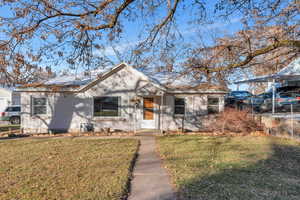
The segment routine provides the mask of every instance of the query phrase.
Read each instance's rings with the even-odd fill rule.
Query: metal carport
[[[300,58],[297,58],[289,64],[289,65],[282,69],[278,72],[274,74],[262,76],[260,76],[253,78],[239,81],[233,82],[236,84],[246,83],[257,82],[273,82],[272,87],[272,112],[274,115],[275,111],[275,101],[276,89],[275,85],[276,81],[284,81],[289,80],[287,81],[299,80],[300,82]]]

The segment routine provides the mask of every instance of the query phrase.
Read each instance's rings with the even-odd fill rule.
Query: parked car
[[[265,99],[272,98],[272,93],[262,93],[258,95],[252,95],[254,96],[250,97],[246,100],[243,102],[249,105],[253,108],[253,110],[258,112],[260,111],[260,107],[264,102]]]
[[[265,99],[272,98],[272,95],[274,94],[270,93],[262,93],[258,95],[257,96],[257,97],[255,101],[255,104],[257,104],[261,105],[264,101]]]
[[[21,107],[19,106],[9,106],[4,110],[5,111],[0,113],[0,120],[3,121],[8,121],[12,124],[20,124],[21,119],[20,121]]]
[[[298,86],[282,86],[284,87],[280,87],[276,89],[276,92],[280,93],[281,92],[287,92],[300,93],[300,87]]]
[[[243,108],[249,105],[250,101],[251,101],[250,98],[254,96],[249,92],[247,91],[231,91],[225,98],[225,106],[230,107]]]
[[[291,92],[280,92],[275,94],[275,106],[277,111],[290,111],[291,107],[291,104],[293,104],[293,107],[295,111],[296,111],[300,110],[300,95],[299,93]],[[273,100],[272,96],[269,96],[271,97],[265,99],[264,101],[260,106],[260,110],[265,112],[270,111],[272,110]]]

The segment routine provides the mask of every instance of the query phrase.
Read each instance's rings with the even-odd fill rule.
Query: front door
[[[143,113],[142,128],[154,129],[155,128],[155,124],[154,103],[154,98],[153,98],[148,97],[143,99]]]

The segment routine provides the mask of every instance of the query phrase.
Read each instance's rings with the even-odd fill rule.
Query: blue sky
[[[197,14],[197,10],[194,10],[188,13],[186,10],[179,8],[176,14],[178,30],[182,34],[184,43],[189,43],[195,46],[201,42],[204,42],[208,45],[213,45],[212,33],[222,37],[225,34],[232,34],[237,31],[243,29],[240,21],[242,17],[237,14],[230,16],[227,20],[215,17],[214,11],[214,1],[208,1],[211,2],[207,4],[207,13],[208,19],[213,19],[213,23],[201,24],[192,24],[188,22],[193,20]],[[143,18],[140,18],[133,22],[128,22],[128,21],[124,23],[124,31],[120,40],[116,46],[115,44],[115,48],[122,53],[126,53],[126,51],[135,45],[137,45],[140,40],[138,36],[143,30],[143,25],[145,22]],[[113,50],[111,46],[107,45],[104,51],[107,56],[115,60],[116,58]],[[166,15],[165,10],[160,10],[157,14],[152,20],[156,22],[162,17]],[[0,7],[0,16],[10,16],[11,14],[6,7]],[[51,66],[54,71],[58,71],[64,69],[68,69],[68,66],[63,63],[57,66]],[[39,38],[32,41],[32,47],[35,48],[39,47],[41,40]],[[45,62],[41,64],[47,65],[50,63]],[[199,36],[199,35],[201,36],[201,41]],[[0,38],[1,40],[1,33]]]

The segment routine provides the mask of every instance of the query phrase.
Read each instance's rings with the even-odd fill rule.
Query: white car
[[[8,121],[12,124],[20,124],[20,117],[21,111],[21,107],[16,105],[17,106],[9,106],[2,112],[0,112],[0,120],[3,121]]]

